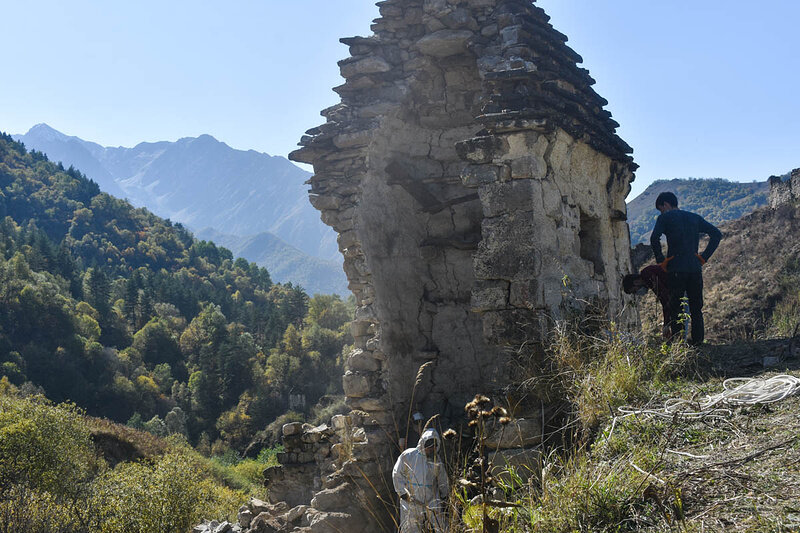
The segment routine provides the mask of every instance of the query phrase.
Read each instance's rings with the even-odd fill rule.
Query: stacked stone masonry
[[[778,208],[780,205],[800,202],[800,168],[792,170],[788,180],[784,181],[780,176],[770,176],[769,183],[770,188],[768,202],[771,208]]]
[[[376,491],[390,500],[388,475],[400,448],[410,410],[421,411],[426,418],[438,413],[444,423],[459,421],[465,404],[475,393],[497,391],[512,380],[508,362],[516,346],[542,340],[552,320],[579,301],[595,301],[622,325],[636,321],[621,294],[620,278],[631,269],[625,201],[636,166],[601,98],[590,88],[594,82],[542,10],[525,0],[388,0],[377,3],[381,15],[372,25],[373,36],[341,39],[352,55],[339,63],[345,83],[335,89],[342,102],[321,112],[327,122],[307,132],[291,159],[314,165],[309,198],[325,222],[336,230],[346,273],[358,306],[352,330],[356,345],[347,358],[343,385],[352,414],[336,428],[287,428],[286,451],[270,488],[270,499],[312,504],[307,513],[328,512],[337,520],[349,520],[347,531],[371,531],[394,511],[379,501]],[[312,531],[335,531],[334,526],[319,518]],[[507,445],[510,449],[527,451],[536,439]],[[527,412],[522,418],[539,421],[542,412]]]

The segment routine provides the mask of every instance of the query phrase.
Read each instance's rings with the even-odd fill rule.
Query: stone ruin
[[[578,301],[593,301],[624,326],[639,320],[622,295],[621,276],[630,271],[630,244],[625,201],[635,169],[630,147],[615,134],[616,127],[587,70],[577,67],[582,58],[565,44],[567,38],[549,25],[549,17],[529,0],[389,0],[378,2],[381,17],[373,21],[373,36],[341,39],[352,55],[339,63],[345,83],[335,89],[342,102],[321,112],[327,123],[309,130],[290,159],[313,165],[310,198],[325,223],[335,228],[350,287],[358,303],[352,330],[356,345],[347,358],[343,386],[351,412],[317,428],[295,424],[284,427],[285,452],[280,457],[281,466],[268,470],[269,499],[302,510],[288,526],[309,532],[394,530],[390,470],[405,443],[411,412],[440,416],[443,425],[462,421],[464,404],[478,392],[493,393],[512,381],[515,350],[544,339],[553,320]],[[535,446],[542,432],[543,404],[537,400],[516,413],[526,435],[497,445],[516,453]]]
[[[791,204],[796,202],[800,202],[800,167],[791,171],[789,179],[785,181],[779,176],[771,176],[768,181],[769,185],[769,190],[768,203],[771,208],[776,208],[785,204]]]

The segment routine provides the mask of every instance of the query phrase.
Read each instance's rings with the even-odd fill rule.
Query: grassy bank
[[[590,333],[566,324],[557,328],[547,351],[551,372],[537,380],[564,395],[568,408],[559,445],[541,446],[535,460],[497,476],[477,498],[465,479],[457,480],[450,501],[451,531],[565,532],[674,531],[736,531],[771,532],[800,530],[800,425],[800,401],[793,396],[774,404],[731,407],[726,411],[694,417],[659,415],[668,399],[683,398],[693,402],[722,390],[724,379],[731,377],[767,378],[781,372],[800,376],[800,361],[783,357],[775,368],[763,368],[764,356],[786,355],[786,342],[772,339],[692,348],[681,342],[668,345],[654,337],[622,335],[611,326]],[[619,407],[634,406],[640,413],[624,416]]]

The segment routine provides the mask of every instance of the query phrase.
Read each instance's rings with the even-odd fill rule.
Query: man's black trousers
[[[696,344],[702,343],[704,338],[704,326],[702,310],[703,304],[703,288],[702,272],[669,272],[669,287],[671,304],[670,325],[673,336],[677,336],[682,333],[683,327],[679,320],[679,315],[682,311],[682,297],[687,296],[690,310],[691,322],[691,343]]]

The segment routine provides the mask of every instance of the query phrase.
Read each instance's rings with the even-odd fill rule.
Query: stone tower
[[[768,181],[769,185],[769,190],[768,203],[771,208],[776,208],[784,204],[790,204],[800,200],[800,167],[791,171],[789,178],[785,181],[779,176],[770,176]]]
[[[315,428],[333,443],[348,440],[348,455],[335,462],[319,444],[323,437],[289,434],[283,468],[270,490],[276,500],[294,491],[295,504],[308,495],[296,490],[300,478],[316,491],[313,507],[305,519],[318,532],[348,523],[347,531],[374,531],[380,504],[367,502],[373,482],[385,475],[399,452],[397,440],[405,435],[411,410],[456,421],[473,395],[498,389],[510,381],[509,352],[522,343],[539,340],[553,319],[574,301],[591,300],[606,308],[610,317],[627,324],[637,319],[624,305],[619,281],[630,269],[630,246],[625,201],[635,169],[630,147],[615,134],[616,123],[603,107],[607,102],[593,91],[589,71],[575,66],[583,59],[565,44],[567,38],[549,25],[549,17],[529,0],[386,0],[378,3],[381,16],[372,24],[373,36],[341,39],[352,55],[339,63],[345,83],[335,89],[342,102],[321,112],[327,123],[308,131],[289,158],[313,165],[310,199],[324,221],[336,230],[348,280],[358,304],[353,330],[356,346],[347,359],[343,385],[353,415],[334,420],[334,428]],[[372,509],[360,513],[353,508],[357,499]]]

